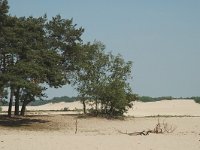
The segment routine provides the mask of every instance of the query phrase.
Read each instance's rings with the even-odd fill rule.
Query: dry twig
[[[149,133],[161,134],[166,133],[171,133],[175,131],[176,127],[168,124],[169,123],[167,123],[163,121],[163,123],[160,123],[159,119],[158,118],[158,122],[153,130],[144,130],[140,132],[127,133],[126,131],[126,133],[119,131],[118,132],[122,134],[125,134],[131,136],[144,135],[146,135],[144,136],[149,135]]]
[[[78,122],[76,118],[75,125],[75,135],[77,133],[78,129]]]

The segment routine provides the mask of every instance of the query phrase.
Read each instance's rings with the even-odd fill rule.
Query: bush
[[[157,100],[153,98],[148,96],[140,96],[139,99],[139,101],[146,102],[153,102]]]
[[[200,97],[191,97],[191,100],[192,98],[195,102],[200,104]]]
[[[63,111],[69,111],[69,108],[68,107],[64,107]]]
[[[164,100],[171,100],[174,98],[170,96],[161,97],[157,97],[155,98],[147,96],[140,96],[139,99],[139,101],[146,102],[152,102]]]

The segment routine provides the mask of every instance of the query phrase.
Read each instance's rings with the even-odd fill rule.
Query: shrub
[[[69,108],[68,107],[64,107],[63,111],[69,111]]]
[[[200,97],[191,97],[195,102],[200,104]]]

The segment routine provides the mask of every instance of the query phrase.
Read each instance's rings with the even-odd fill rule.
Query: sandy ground
[[[165,116],[176,116],[174,115],[181,116],[200,116],[200,104],[198,104],[192,100],[184,100],[180,99],[178,100],[163,100],[161,101],[144,103],[140,102],[135,102],[134,105],[133,109],[130,109],[126,115],[139,117],[144,116],[154,116],[158,115]]]
[[[140,117],[149,116],[159,116],[157,115],[164,116],[200,116],[200,104],[195,103],[193,100],[184,100],[180,99],[178,100],[165,100],[154,102],[142,103],[144,102],[135,102],[134,101],[133,108],[128,111],[125,115],[128,116]],[[80,114],[83,107],[81,103],[80,102],[76,102],[68,103],[63,102],[59,103],[51,103],[39,106],[27,106],[27,110],[30,111],[38,111],[33,113],[41,115],[42,114]],[[3,106],[3,111],[7,111],[8,110],[8,106]],[[74,111],[61,111],[59,110],[64,110],[64,108],[66,108]],[[87,108],[92,108],[89,106],[87,106]],[[49,113],[48,112],[48,111],[53,111]]]
[[[80,115],[73,115],[53,114],[28,116],[24,118],[16,118],[10,119],[0,115],[0,150],[63,150],[123,150],[175,150],[179,149],[184,150],[200,150],[200,116],[200,105],[195,103],[192,101],[163,101],[151,103],[143,103],[137,102],[132,110],[129,110],[128,115],[133,115],[137,117],[127,117],[123,120],[110,120],[102,118],[83,117]],[[161,123],[166,122],[170,128],[171,127],[175,129],[172,133],[157,134],[151,133],[146,136],[139,135],[135,136],[131,136],[121,133],[131,133],[145,130],[154,129],[158,121],[158,118]],[[53,107],[44,110],[50,110],[53,108],[59,110],[65,107],[69,107],[69,105],[61,107],[58,103],[57,108]],[[143,117],[146,116],[152,116],[154,115],[162,115],[166,117]],[[70,103],[72,110],[75,105],[81,105],[77,103]],[[44,107],[48,108],[48,105],[55,105],[53,104],[48,104],[45,106],[40,106],[40,110]],[[76,119],[77,121],[77,132],[75,135],[76,127]]]

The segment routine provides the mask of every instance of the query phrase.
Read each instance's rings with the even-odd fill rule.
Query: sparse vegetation
[[[68,107],[64,107],[63,111],[69,111],[69,108]]]
[[[31,106],[36,106],[43,105],[48,103],[52,103],[67,102],[74,102],[79,100],[79,97],[73,97],[64,96],[60,97],[55,97],[49,100],[37,100],[33,101],[28,105]]]
[[[191,97],[191,100],[192,98],[195,102],[200,104],[200,97]]]
[[[196,103],[200,103],[200,97],[181,97],[177,98],[176,96],[176,98],[171,96],[157,97],[143,96],[139,96],[138,99],[138,101],[145,102],[152,102],[164,100],[180,99],[194,100]]]
[[[172,97],[172,96],[158,97],[142,96],[141,95],[138,99],[139,101],[146,102],[152,102],[164,100],[168,100],[177,99]]]

